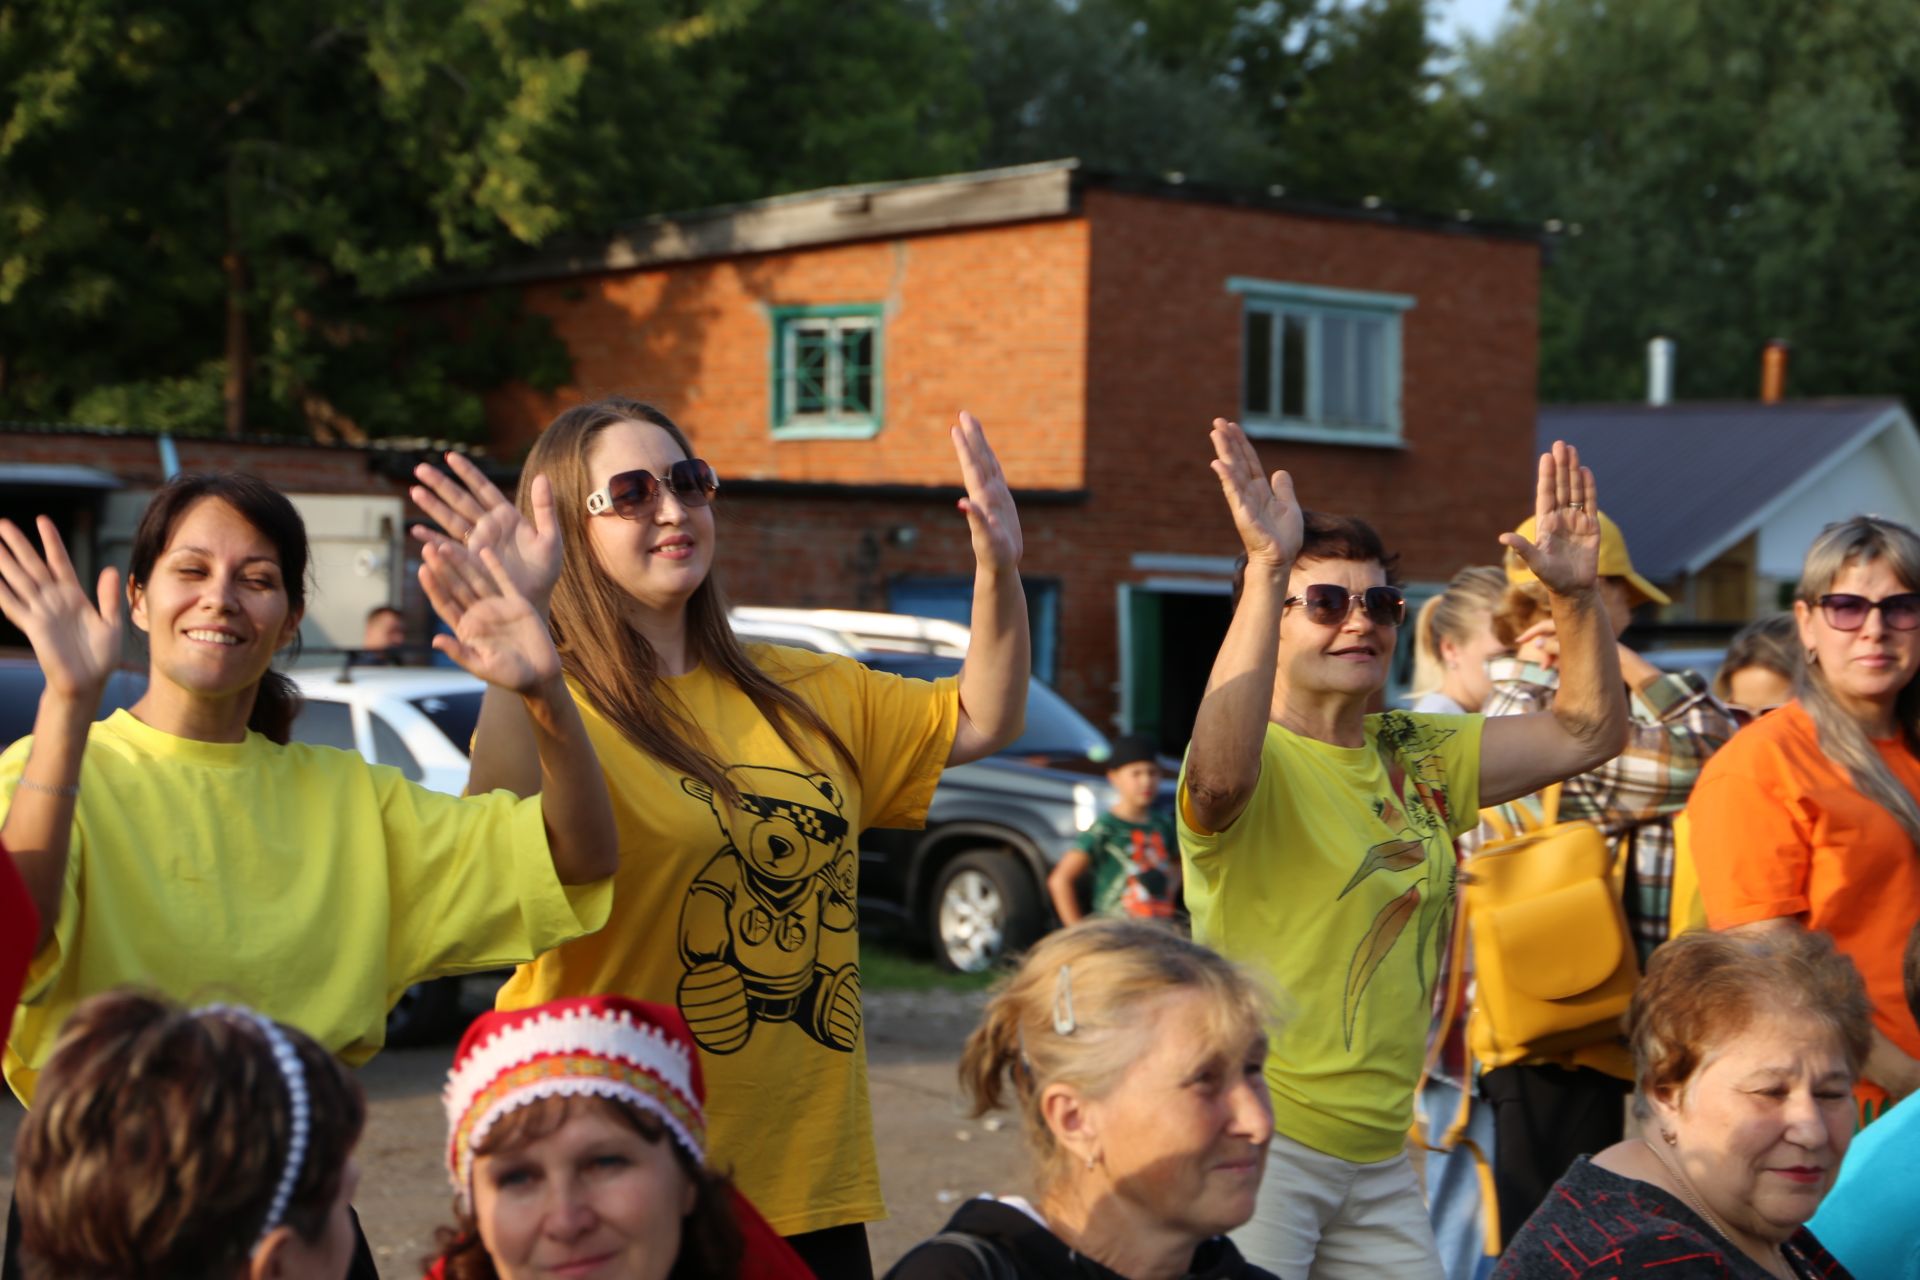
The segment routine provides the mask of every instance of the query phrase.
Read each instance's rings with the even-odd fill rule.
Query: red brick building
[[[1531,492],[1540,239],[1526,231],[1088,175],[1068,161],[917,182],[818,192],[647,223],[589,252],[545,258],[490,275],[481,287],[518,286],[572,349],[575,384],[550,395],[504,389],[489,406],[496,452],[513,454],[562,406],[614,390],[654,401],[680,421],[723,478],[720,572],[736,602],[935,611],[964,618],[971,566],[947,426],[962,406],[982,417],[1020,502],[1040,669],[1102,725],[1155,729],[1173,746],[1183,742],[1226,617],[1227,571],[1238,546],[1209,464],[1208,424],[1216,414],[1248,423],[1268,466],[1289,468],[1307,506],[1366,514],[1401,553],[1401,575],[1416,588],[1497,556],[1496,536],[1527,513]]]

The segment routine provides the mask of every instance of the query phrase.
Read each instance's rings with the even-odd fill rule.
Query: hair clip
[[[305,1159],[311,1133],[311,1103],[303,1065],[294,1046],[278,1025],[264,1015],[248,1007],[230,1004],[212,1004],[192,1011],[192,1016],[214,1016],[223,1017],[253,1026],[265,1040],[288,1094],[289,1110],[289,1149],[264,1222],[256,1239],[255,1248],[284,1220]]]
[[[1059,970],[1052,1014],[1054,1031],[1060,1035],[1065,1036],[1073,1034],[1077,1026],[1073,1005],[1070,966],[1063,963]]]

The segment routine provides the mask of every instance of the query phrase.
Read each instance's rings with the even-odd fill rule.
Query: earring
[[[1097,1154],[1089,1154],[1086,1160],[1086,1167],[1088,1171],[1092,1171],[1095,1167],[1097,1162]]]
[[[1664,1143],[1670,1146],[1676,1145],[1677,1139],[1677,1135],[1673,1130],[1663,1128],[1661,1131],[1661,1137]]]

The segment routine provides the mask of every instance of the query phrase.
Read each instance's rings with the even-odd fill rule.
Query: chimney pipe
[[[1764,404],[1779,404],[1784,397],[1788,367],[1790,344],[1787,340],[1775,338],[1767,343],[1763,353],[1761,399]]]
[[[1648,377],[1647,404],[1657,407],[1669,405],[1672,399],[1673,364],[1675,344],[1672,339],[1665,337],[1653,337],[1648,344]]]

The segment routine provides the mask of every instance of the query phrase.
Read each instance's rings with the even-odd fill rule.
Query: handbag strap
[[[1018,1280],[1018,1274],[1012,1262],[995,1242],[970,1232],[948,1229],[926,1240],[920,1248],[938,1245],[953,1246],[967,1253],[981,1268],[982,1280]]]

